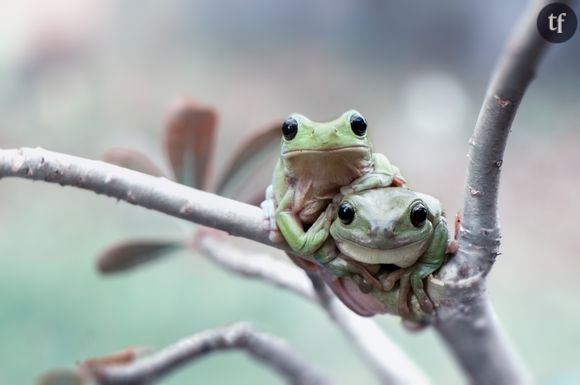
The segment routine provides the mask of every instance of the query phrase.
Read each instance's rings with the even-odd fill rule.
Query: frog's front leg
[[[320,248],[329,235],[329,230],[333,219],[334,211],[334,206],[330,203],[326,209],[308,229],[304,232],[304,226],[297,213],[294,213],[291,208],[291,204],[294,199],[294,191],[290,188],[282,199],[276,211],[276,225],[286,241],[294,251],[304,255],[310,255]]]
[[[382,281],[386,291],[391,289],[396,281],[400,279],[399,306],[399,314],[405,318],[413,318],[409,307],[409,302],[411,291],[415,294],[422,310],[429,314],[433,311],[434,306],[425,289],[423,280],[428,276],[440,268],[445,259],[447,246],[448,232],[445,219],[442,219],[435,227],[432,240],[428,248],[421,258],[413,265],[407,268],[403,268],[390,274],[386,279]]]
[[[339,256],[326,264],[326,266],[336,277],[343,277],[347,276],[352,278],[359,286],[361,292],[368,293],[374,289],[382,292],[383,288],[382,283],[373,274],[365,264],[353,260],[339,253]]]
[[[382,154],[376,152],[373,156],[373,170],[354,180],[351,185],[340,190],[342,194],[347,195],[353,192],[358,192],[378,188],[395,186],[397,187],[401,187],[405,185],[406,181],[396,166],[390,163],[390,161]]]
[[[368,265],[355,261],[339,252],[333,239],[329,236],[322,247],[315,252],[313,256],[315,261],[319,264],[323,266],[336,277],[348,277],[357,283],[362,293],[369,293],[372,289],[382,290],[382,284],[370,270]]]

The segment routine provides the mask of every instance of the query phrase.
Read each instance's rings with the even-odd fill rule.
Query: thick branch
[[[185,186],[160,177],[155,177],[96,160],[91,160],[41,149],[22,148],[15,150],[0,150],[0,177],[18,177],[76,187],[119,199],[135,205],[151,209],[193,222],[225,231],[234,236],[239,236],[282,249],[286,245],[272,244],[268,239],[268,233],[262,229],[262,216],[260,208]]]
[[[145,357],[127,365],[102,366],[90,369],[94,372],[97,382],[101,385],[140,385],[151,384],[185,364],[216,351],[239,349],[247,351],[251,356],[275,370],[286,379],[288,384],[299,385],[330,385],[334,383],[317,369],[290,349],[285,342],[275,337],[258,332],[249,324],[240,323],[227,327],[206,331],[183,340],[157,353]]]
[[[501,56],[493,75],[472,136],[469,142],[468,164],[463,215],[459,239],[460,250],[445,268],[446,278],[459,279],[487,274],[499,253],[500,233],[497,204],[501,169],[506,145],[511,126],[519,105],[528,86],[534,77],[548,44],[537,32],[536,20],[541,8],[552,1],[542,0],[533,2],[516,26]],[[573,1],[560,1],[565,4]]]
[[[485,277],[499,253],[500,235],[497,205],[500,175],[504,152],[511,125],[526,89],[533,78],[548,44],[539,35],[536,25],[536,19],[541,8],[550,2],[544,0],[533,3],[521,19],[511,36],[495,71],[477,121],[474,133],[469,142],[470,146],[462,224],[459,235],[459,250],[449,263],[444,266],[440,274],[447,287],[445,298],[439,302],[437,327],[441,335],[453,352],[473,384],[526,384],[531,382],[528,374],[503,334],[485,291]]]
[[[207,237],[200,242],[201,249],[210,259],[231,272],[250,278],[262,279],[269,283],[289,290],[303,297],[320,304],[330,317],[359,351],[365,363],[370,365],[377,374],[382,384],[389,385],[419,385],[428,384],[429,380],[425,376],[407,356],[390,340],[373,320],[356,315],[342,304],[332,293],[326,291],[324,285],[315,285],[322,293],[323,300],[321,300],[303,270],[282,261],[275,260],[270,257],[249,255],[214,239]]]

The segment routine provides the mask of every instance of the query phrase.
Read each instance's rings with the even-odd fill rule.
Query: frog
[[[433,313],[434,305],[425,289],[424,280],[441,267],[453,248],[454,242],[449,240],[446,220],[440,202],[432,196],[403,187],[387,187],[360,191],[343,196],[337,195],[337,206],[329,232],[330,236],[321,247],[312,256],[312,260],[324,267],[336,277],[349,279],[357,283],[363,293],[375,293],[377,298],[386,292],[392,291],[398,282],[399,297],[397,313],[404,318],[414,319],[413,312],[409,306],[413,293],[423,313]],[[357,268],[353,268],[353,261]]]
[[[341,188],[349,186],[355,192],[387,186],[404,186],[406,182],[399,170],[382,154],[373,152],[367,131],[368,125],[366,120],[357,110],[349,110],[334,120],[326,122],[315,122],[298,113],[290,114],[282,125],[281,155],[274,169],[272,183],[266,191],[266,198],[262,205],[270,240],[277,243],[286,241],[292,251],[297,255],[311,255],[322,246],[328,236],[333,216],[334,207],[330,204]]]

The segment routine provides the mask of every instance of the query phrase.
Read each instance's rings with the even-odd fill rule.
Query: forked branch
[[[532,2],[513,31],[495,70],[469,144],[468,163],[462,224],[459,234],[459,251],[442,269],[440,275],[447,287],[446,297],[439,302],[437,328],[473,384],[527,384],[531,381],[528,373],[511,347],[503,333],[486,294],[485,279],[499,253],[500,231],[497,206],[500,176],[506,144],[517,109],[529,84],[534,76],[547,48],[547,42],[542,39],[537,30],[536,22],[540,9],[552,1],[543,0]],[[573,1],[561,1],[568,4]]]

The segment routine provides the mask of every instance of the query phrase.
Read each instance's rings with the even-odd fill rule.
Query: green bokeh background
[[[317,120],[328,120],[353,107],[367,116],[377,151],[385,152],[417,189],[439,197],[451,217],[461,207],[467,145],[493,64],[513,23],[522,11],[526,1],[453,2],[301,1],[292,2],[170,1],[54,0],[50,2],[8,0],[0,3],[0,147],[36,146],[96,159],[108,147],[121,145],[139,149],[166,166],[160,140],[165,108],[176,95],[189,95],[217,107],[220,113],[220,129],[213,169],[217,176],[241,142],[263,125],[297,110]],[[183,253],[122,276],[102,277],[94,269],[94,257],[109,244],[132,237],[181,237],[186,233],[174,219],[80,190],[20,180],[2,180],[0,184],[0,384],[32,384],[40,373],[55,367],[73,367],[78,360],[137,344],[160,348],[195,332],[241,320],[252,320],[258,329],[286,338],[292,347],[345,384],[377,382],[345,338],[318,308],[286,292],[225,273],[200,256]],[[553,47],[520,108],[504,160],[500,200],[503,237],[502,252],[490,276],[489,291],[498,314],[517,349],[541,384],[571,384],[580,382],[580,305],[578,218],[580,214],[580,128],[578,124],[580,49],[577,35],[569,42]],[[206,357],[167,379],[164,383],[281,384],[279,377],[237,352]],[[436,383],[455,384],[463,383],[458,367],[439,338],[430,330],[415,334],[404,331],[396,318],[386,316],[375,319]],[[247,241],[231,240],[244,248],[282,255]]]

